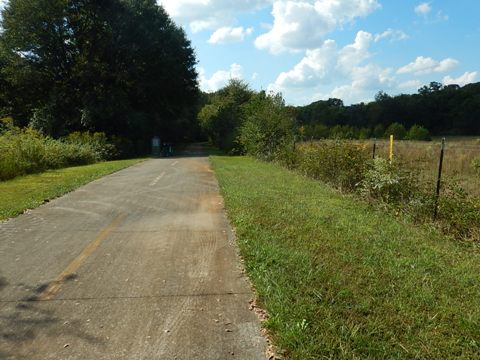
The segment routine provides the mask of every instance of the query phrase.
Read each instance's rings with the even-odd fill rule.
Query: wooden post
[[[376,154],[376,150],[377,140],[378,139],[374,138],[373,151],[373,159],[375,159]]]

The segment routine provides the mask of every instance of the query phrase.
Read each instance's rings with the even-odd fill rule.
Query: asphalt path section
[[[93,182],[61,198],[0,224],[0,359],[265,359],[265,341],[260,334],[260,322],[248,306],[253,294],[241,268],[232,232],[225,213],[217,182],[205,156],[191,156],[178,158],[152,159]]]

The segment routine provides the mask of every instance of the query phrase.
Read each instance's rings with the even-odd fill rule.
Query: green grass
[[[28,209],[36,208],[47,200],[58,197],[96,179],[133,165],[143,160],[141,159],[134,159],[132,160],[126,160],[103,162],[85,166],[73,167],[56,170],[47,171],[43,173],[21,177],[6,181],[0,182],[0,220],[16,216]]]
[[[425,227],[417,227],[400,221],[373,208],[351,196],[345,196],[318,182],[295,174],[275,165],[263,163],[244,157],[211,157],[232,223],[236,228],[239,245],[250,277],[257,291],[260,303],[271,316],[264,325],[270,330],[275,344],[286,351],[287,357],[293,359],[415,359],[480,358],[480,254],[474,245],[452,241]]]

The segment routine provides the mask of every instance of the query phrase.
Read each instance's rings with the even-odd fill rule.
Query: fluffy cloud
[[[244,40],[246,36],[251,34],[253,32],[253,28],[248,28],[246,29],[242,27],[234,27],[236,28],[228,27],[222,27],[214,32],[211,36],[208,42],[212,44],[224,44],[229,43],[240,42]]]
[[[397,74],[405,74],[412,73],[416,75],[420,75],[429,74],[436,72],[444,72],[452,69],[457,66],[459,62],[455,59],[449,58],[439,61],[437,61],[429,57],[418,56],[415,61],[404,66],[397,70]]]
[[[326,40],[321,47],[313,50],[307,50],[304,58],[290,71],[281,73],[275,82],[275,84],[278,88],[313,87],[317,85],[320,81],[329,82],[335,79],[347,77],[355,72],[356,67],[370,56],[368,49],[373,40],[372,34],[360,30],[357,34],[354,42],[340,49],[334,40]]]
[[[173,19],[183,25],[189,25],[194,32],[200,31],[206,29],[212,29],[231,24],[238,14],[252,12],[271,4],[271,0],[178,0],[158,0],[158,3],[161,4]]]
[[[415,10],[414,8],[415,13],[422,15],[426,15],[430,13],[432,9],[429,2],[424,2],[415,7]]]
[[[385,69],[375,64],[366,62],[371,56],[369,48],[375,40],[375,36],[367,32],[361,31],[357,34],[354,42],[340,49],[334,40],[326,40],[321,47],[311,50],[307,50],[304,58],[289,71],[281,73],[273,84],[269,85],[269,90],[280,92],[287,94],[291,92],[296,94],[296,98],[301,101],[305,101],[301,93],[305,92],[315,93],[318,99],[320,87],[335,83],[348,83],[337,87],[329,93],[320,95],[324,97],[336,97],[341,98],[348,102],[362,101],[370,97],[379,89],[388,90],[395,85],[392,69]]]
[[[203,68],[199,68],[199,77],[200,87],[202,91],[209,92],[213,92],[218,90],[224,86],[231,79],[243,79],[243,69],[241,65],[236,64],[232,64],[229,70],[220,70],[214,73],[210,78],[206,77],[205,71]]]
[[[393,42],[394,41],[398,41],[405,40],[409,38],[407,34],[400,30],[388,29],[382,33],[378,34],[375,35],[375,42],[388,39]]]
[[[280,0],[274,2],[272,13],[274,20],[272,27],[268,32],[258,37],[255,42],[256,47],[260,49],[266,49],[275,54],[285,51],[295,51],[316,48],[321,45],[326,35],[336,28],[354,20],[355,18],[365,16],[380,7],[378,0],[306,0],[300,1]]]
[[[478,74],[477,72],[465,72],[465,73],[457,78],[453,78],[449,76],[445,76],[442,81],[444,85],[448,85],[455,84],[462,86],[466,85],[467,84],[475,82]]]

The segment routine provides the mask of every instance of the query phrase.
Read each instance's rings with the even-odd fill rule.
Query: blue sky
[[[216,91],[231,78],[239,78],[248,82],[252,88],[281,92],[288,104],[301,105],[331,97],[341,98],[347,104],[372,100],[380,89],[392,95],[403,93],[414,93],[423,85],[433,81],[463,85],[480,80],[479,46],[480,40],[480,0],[434,0],[430,1],[392,0],[159,0],[173,19],[185,29],[197,53],[201,88],[205,91]]]

